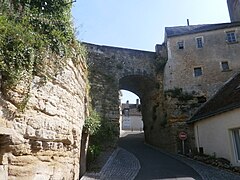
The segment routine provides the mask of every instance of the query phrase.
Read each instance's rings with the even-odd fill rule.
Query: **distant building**
[[[216,155],[216,157],[222,157],[228,159],[232,165],[236,166],[240,166],[240,74],[237,74],[226,83],[220,90],[199,109],[187,122],[194,125],[195,139],[197,148],[205,154],[212,155]]]
[[[121,108],[122,112],[121,125],[121,130],[127,130],[138,131],[142,131],[143,129],[143,124],[141,110],[141,105],[139,103],[139,99],[137,99],[136,102],[136,104],[129,104],[129,101],[126,101],[128,102],[122,104]]]

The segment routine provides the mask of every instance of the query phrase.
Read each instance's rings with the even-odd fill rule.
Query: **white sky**
[[[190,25],[219,23],[230,22],[229,18],[226,0],[145,0],[77,0],[72,11],[77,34],[79,40],[95,44],[122,47],[136,49],[154,51],[155,44],[161,44],[164,39],[164,28],[166,27],[186,25],[187,19],[190,19]],[[126,99],[130,100],[130,103],[135,103],[137,97],[133,97],[124,92],[123,94],[124,98],[123,103]]]

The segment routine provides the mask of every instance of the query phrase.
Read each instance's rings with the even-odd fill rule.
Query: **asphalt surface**
[[[149,146],[145,144],[144,143],[143,133],[139,134],[127,134],[124,136],[120,138],[119,143],[118,145],[126,150],[136,156],[136,157],[139,161],[141,167],[136,177],[134,178],[137,180],[143,180],[164,179],[186,179],[184,180],[190,179],[200,180],[202,179],[200,175],[191,167],[181,161],[178,160]]]
[[[80,179],[83,180],[139,180],[207,180],[240,180],[240,176],[231,172],[211,166],[205,164],[179,155],[167,153],[158,149],[156,149],[145,144],[144,141],[143,133],[135,132],[123,132],[119,141],[119,146],[111,155],[106,163],[103,167],[100,172],[91,173],[87,173]]]

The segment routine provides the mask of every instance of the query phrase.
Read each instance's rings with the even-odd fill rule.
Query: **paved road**
[[[138,174],[135,179],[138,180],[143,180],[164,179],[185,179],[183,180],[190,179],[200,180],[202,179],[200,175],[193,169],[189,166],[182,162],[163,153],[144,144],[144,142],[143,133],[141,134],[128,134],[125,136],[120,138],[119,142],[119,146],[125,149],[136,156],[140,163],[141,167],[141,168]]]

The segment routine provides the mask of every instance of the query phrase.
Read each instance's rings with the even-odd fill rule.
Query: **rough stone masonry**
[[[69,59],[67,65],[57,76],[49,76],[47,82],[45,77],[38,76],[34,76],[30,84],[25,79],[12,90],[0,93],[0,180],[11,180],[16,179],[20,180],[35,179],[47,180],[48,179],[56,179],[75,180],[79,178],[81,142],[81,138],[82,130],[86,113],[86,101],[87,97],[86,88],[86,66],[83,60],[78,65],[74,65],[71,59]],[[17,102],[21,100],[25,91],[28,91],[28,102],[24,112],[20,112],[16,106]],[[30,85],[30,89],[28,89],[28,85]]]

